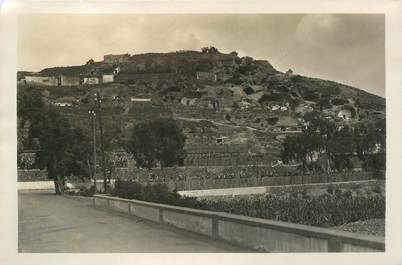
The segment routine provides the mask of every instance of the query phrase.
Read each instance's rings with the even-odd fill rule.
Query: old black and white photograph
[[[383,252],[385,248],[386,103],[385,96],[385,16],[381,14],[23,14],[18,17],[17,123],[18,179],[18,253],[227,253],[263,252],[278,253],[313,252]]]

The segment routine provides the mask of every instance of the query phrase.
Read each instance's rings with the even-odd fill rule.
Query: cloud
[[[36,71],[46,67],[83,64],[90,58],[101,60],[104,54],[115,53],[127,53],[166,52],[188,49],[200,50],[203,46],[213,45],[223,52],[237,51],[242,56],[249,56],[270,61],[278,70],[285,71],[290,68],[301,74],[334,80],[353,85],[377,94],[384,94],[384,86],[385,26],[384,15],[342,14],[204,14],[163,15],[157,14],[140,15],[136,14],[82,15],[58,15],[33,14],[20,17],[18,47],[19,69]]]
[[[384,39],[384,16],[379,14],[379,15],[344,14],[343,15],[327,14],[310,14],[302,17],[296,29],[296,37],[299,43],[316,48],[330,46],[334,48],[342,49],[355,46],[363,46],[372,42],[379,38]]]

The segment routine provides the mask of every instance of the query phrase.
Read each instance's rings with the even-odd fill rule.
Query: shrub
[[[129,181],[124,181],[118,180],[115,182],[115,186],[112,192],[112,195],[124,198],[129,199],[141,198],[142,196],[143,190],[142,185],[137,182]]]
[[[335,98],[331,100],[331,102],[332,104],[337,106],[346,104],[349,102],[345,99],[341,98]]]
[[[250,86],[248,86],[243,89],[243,90],[245,94],[249,95],[254,93],[253,87],[252,89]]]
[[[206,209],[205,203],[199,201],[195,198],[191,197],[186,197],[180,196],[177,192],[169,190],[165,184],[148,184],[144,186],[137,182],[129,181],[117,180],[114,188],[111,195],[127,199],[134,199],[152,202],[161,203],[179,206],[186,207],[202,209]]]

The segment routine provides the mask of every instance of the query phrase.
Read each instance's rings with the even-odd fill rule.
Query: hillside
[[[19,85],[19,90],[34,85],[41,91],[49,104],[56,104],[61,112],[83,127],[87,127],[87,111],[94,107],[93,95],[97,90],[101,94],[106,127],[105,131],[111,138],[115,138],[113,149],[124,149],[124,139],[128,139],[130,130],[137,122],[158,117],[173,117],[181,122],[188,137],[189,152],[198,145],[211,145],[211,150],[218,144],[238,146],[231,151],[262,155],[279,153],[284,135],[300,132],[304,124],[304,116],[310,112],[317,112],[323,117],[341,124],[346,123],[350,124],[385,118],[385,99],[368,93],[360,89],[331,81],[298,75],[290,70],[285,73],[278,71],[266,60],[256,60],[250,57],[239,57],[236,52],[224,54],[213,48],[201,51],[183,51],[167,53],[152,53],[132,55],[124,62],[113,63],[88,61],[85,65],[47,68],[36,74],[44,76],[94,76],[114,73],[114,81],[109,83],[85,84],[70,86],[49,86],[34,84]],[[31,73],[19,72],[19,80]],[[150,99],[149,103],[139,100]]]

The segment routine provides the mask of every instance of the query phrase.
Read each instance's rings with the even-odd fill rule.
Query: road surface
[[[56,195],[51,192],[20,192],[18,196],[19,213],[18,244],[19,252],[61,252],[65,253],[80,252],[172,252],[177,253],[184,252],[250,252],[247,250],[241,249],[219,241],[215,241],[209,238],[163,225],[146,221],[136,217],[120,214],[106,210],[94,208],[89,200],[70,197],[64,197]]]

